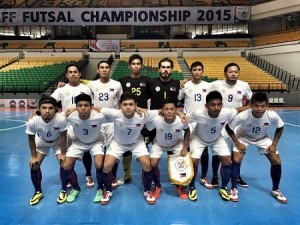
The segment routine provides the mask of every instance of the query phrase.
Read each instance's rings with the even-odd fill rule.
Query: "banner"
[[[0,9],[0,26],[25,25],[64,25],[66,26],[83,25],[87,26],[92,25],[131,25],[140,26],[151,25],[155,26],[160,25],[175,25],[198,24],[226,24],[235,22],[235,17],[239,20],[244,18],[246,14],[250,16],[250,6],[243,7],[244,11],[241,10],[240,6],[225,6],[223,7],[171,7],[149,8],[30,8]]]
[[[18,109],[35,108],[37,108],[37,100],[35,99],[0,99],[0,110],[1,108]]]
[[[89,40],[89,48],[93,51],[107,51],[111,52],[112,51],[119,52],[120,50],[120,40]]]

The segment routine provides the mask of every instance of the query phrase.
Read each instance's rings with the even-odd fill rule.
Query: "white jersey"
[[[242,102],[244,95],[248,101],[249,100],[250,100],[252,96],[252,92],[247,82],[241,81],[242,80],[237,80],[236,84],[232,85],[227,84],[225,80],[218,80],[211,83],[211,90],[218,91],[221,93],[223,100],[223,107],[230,108],[238,108],[243,106],[243,102]]]
[[[213,118],[208,115],[208,110],[206,109],[199,109],[191,113],[188,113],[187,116],[190,122],[197,122],[197,124],[195,128],[192,133],[193,137],[197,138],[206,143],[211,143],[217,140],[221,135],[221,131],[228,121],[229,122],[237,113],[237,109],[222,108],[221,112],[217,118]]]
[[[67,130],[67,121],[66,119],[63,115],[59,113],[55,113],[53,119],[49,122],[48,123],[44,122],[41,116],[36,115],[27,122],[26,130],[26,134],[32,135],[36,135],[43,140],[47,142],[52,142],[58,140],[60,137],[60,133]]]
[[[114,122],[114,137],[113,137],[119,144],[124,145],[128,145],[136,143],[141,134],[142,133],[140,133],[145,124],[152,121],[157,115],[158,117],[158,111],[156,110],[152,110],[148,111],[147,115],[140,116],[138,113],[135,113],[133,117],[129,119],[125,117],[121,110],[105,108],[101,109],[101,113],[103,113],[105,117],[108,121]]]
[[[261,118],[255,118],[252,114],[252,109],[248,109],[238,114],[233,120],[228,123],[229,127],[233,130],[235,129],[237,136],[245,138],[251,141],[256,141],[265,137],[268,136],[268,132],[269,128],[271,125],[276,127],[277,128],[283,127],[284,123],[277,113],[275,111],[271,111],[267,110],[266,111]]]
[[[150,130],[156,129],[156,136],[154,140],[158,145],[162,147],[169,148],[174,146],[183,140],[182,131],[187,129],[189,128],[188,124],[183,124],[180,118],[177,115],[174,122],[170,124],[166,122],[162,116],[158,116],[151,122],[146,124],[147,129]]]
[[[69,108],[73,108],[76,107],[75,101],[75,97],[82,93],[92,96],[91,90],[85,85],[80,83],[78,86],[72,86],[68,84],[67,84],[63,87],[58,88],[52,93],[51,97],[55,98],[57,101],[61,101],[62,107],[62,111],[64,111]]]
[[[100,140],[104,143],[104,137],[101,131],[101,128],[102,124],[106,122],[104,115],[94,110],[91,110],[91,112],[90,116],[87,120],[83,120],[79,118],[79,114],[78,111],[71,113],[67,119],[73,128],[73,131],[77,139],[81,142],[85,144],[91,144],[95,142]]]
[[[209,91],[209,87],[210,85],[208,82],[202,81],[200,83],[196,84],[191,81],[188,81],[184,86],[184,88],[179,91],[178,99],[180,100],[184,99],[184,113],[196,111],[194,110],[199,109],[205,109],[206,97]]]
[[[97,107],[113,108],[118,109],[119,107],[119,100],[123,92],[122,89],[120,82],[111,79],[106,83],[102,83],[99,78],[98,80],[93,81],[89,82],[87,86],[90,88],[94,96],[93,101],[94,99],[94,105]]]

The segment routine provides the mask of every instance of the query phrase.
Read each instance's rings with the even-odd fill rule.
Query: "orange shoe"
[[[160,196],[161,190],[162,192],[162,187],[157,187],[156,185],[154,188],[154,192],[153,190],[152,195],[155,199],[158,199]]]
[[[184,200],[188,198],[188,195],[185,190],[183,186],[176,186],[176,191],[177,189],[180,198]]]

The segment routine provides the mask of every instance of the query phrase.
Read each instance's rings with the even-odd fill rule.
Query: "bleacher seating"
[[[296,41],[300,40],[300,28],[295,29],[287,30],[280,32],[276,32],[265,34],[259,35],[255,40],[255,45],[258,46],[272,44],[287,42]]]
[[[76,57],[72,58],[68,57],[46,58],[31,57],[31,58],[20,59],[20,61],[14,63],[0,70],[0,89],[1,93],[9,92],[16,93],[40,93],[46,90],[49,86],[54,84],[58,78],[62,76],[65,70],[66,64],[73,62],[78,62],[80,58]]]
[[[280,81],[270,75],[252,64],[243,58],[238,56],[227,56],[225,57],[186,57],[185,60],[188,66],[190,67],[191,63],[195,61],[201,61],[204,65],[204,76],[215,79],[224,79],[224,67],[229,63],[234,62],[238,64],[241,68],[240,75],[239,79],[249,83],[250,87],[253,91],[261,90],[262,91],[287,91],[288,87]]]

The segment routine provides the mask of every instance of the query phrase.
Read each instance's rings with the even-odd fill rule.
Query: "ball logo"
[[[180,172],[184,171],[184,169],[185,171],[187,167],[187,163],[183,160],[185,159],[179,159],[175,161],[175,168]]]

